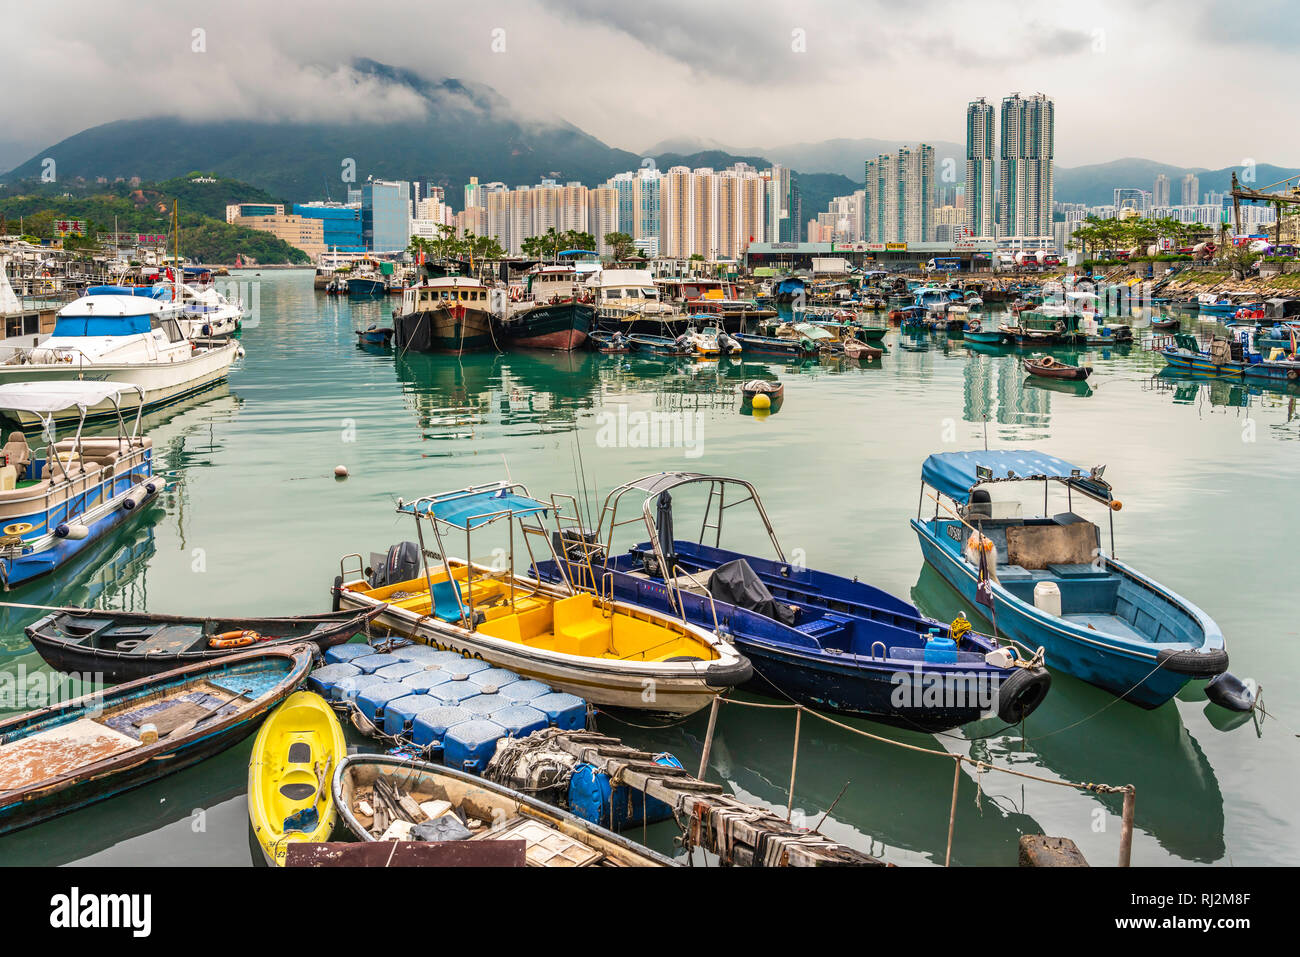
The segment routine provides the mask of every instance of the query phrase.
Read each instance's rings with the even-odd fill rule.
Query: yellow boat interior
[[[591,658],[632,661],[715,660],[720,656],[711,645],[676,622],[649,612],[610,606],[586,592],[566,597],[505,571],[494,571],[474,564],[472,580],[467,581],[471,566],[460,560],[449,559],[451,577],[445,568],[430,571],[434,597],[424,576],[371,589],[366,581],[345,585],[347,590],[425,617],[429,616],[450,624],[462,624],[462,607],[481,634],[541,650]]]

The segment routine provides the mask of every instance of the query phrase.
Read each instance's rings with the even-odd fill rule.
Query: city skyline
[[[517,0],[471,11],[447,10],[440,31],[390,29],[404,8],[380,0],[343,27],[302,33],[295,13],[234,0],[227,13],[248,12],[257,29],[235,33],[221,28],[201,5],[168,4],[127,24],[95,4],[71,0],[67,11],[102,39],[93,49],[70,48],[55,19],[32,7],[12,10],[7,26],[31,40],[16,51],[12,69],[42,74],[43,97],[7,100],[0,166],[6,168],[83,129],[118,119],[155,115],[248,118],[276,122],[327,118],[362,123],[407,120],[424,109],[409,89],[358,78],[349,65],[354,56],[377,56],[393,65],[453,77],[492,86],[518,116],[540,123],[570,122],[614,147],[640,152],[674,138],[746,151],[806,141],[781,118],[795,114],[850,138],[872,136],[910,142],[958,142],[969,89],[1050,89],[1063,115],[1086,117],[1097,98],[1137,86],[1170,87],[1186,60],[1213,40],[1218,52],[1268,55],[1277,69],[1295,62],[1295,23],[1284,16],[1277,28],[1259,36],[1217,14],[1209,2],[1179,4],[1177,17],[1163,2],[1121,12],[1103,9],[1082,18],[1070,6],[1039,5],[1032,19],[1019,17],[1011,4],[994,4],[987,16],[956,23],[959,7],[935,0],[927,18],[890,17],[886,4],[861,17],[862,4],[829,3],[797,12],[775,3],[702,9],[674,0],[654,13],[608,9],[584,0]],[[1300,160],[1300,133],[1270,125],[1268,114],[1287,108],[1285,91],[1264,86],[1252,92],[1257,109],[1234,113],[1234,139],[1209,136],[1174,111],[1156,111],[1138,127],[1102,137],[1093,123],[1075,122],[1060,129],[1056,160],[1068,168],[1132,155],[1214,170],[1250,159],[1283,164]],[[620,70],[637,83],[592,84],[589,58],[563,51],[606,48],[620,42]],[[1212,87],[1198,92],[1198,105],[1206,113],[1230,109],[1232,93]],[[943,55],[945,68],[936,79],[912,67],[920,55]],[[733,109],[747,94],[764,100],[762,112]],[[906,95],[878,96],[906,74]],[[654,29],[677,19],[694,24],[691,31]],[[147,76],[130,68],[146,55],[152,67]],[[1154,34],[1180,40],[1151,47],[1145,40]],[[53,75],[42,70],[52,59],[62,65]]]

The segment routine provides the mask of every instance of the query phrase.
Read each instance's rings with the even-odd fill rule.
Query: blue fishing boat
[[[966,600],[986,605],[998,631],[1028,648],[1044,648],[1050,665],[1147,709],[1166,703],[1192,678],[1209,678],[1225,671],[1228,663],[1223,634],[1213,620],[1195,605],[1113,557],[1113,515],[1121,508],[1103,477],[1104,467],[1085,470],[1054,456],[1030,449],[931,454],[922,467],[922,504],[927,486],[934,490],[935,514],[912,521],[925,558]],[[992,500],[990,490],[1021,482],[1043,482],[1043,516],[1023,517],[1019,500]],[[1073,512],[1079,498],[1105,505],[1110,519],[1111,554],[1102,551],[1099,526]],[[1048,493],[1054,483],[1066,491],[1066,511],[1048,515]]]
[[[738,333],[733,336],[741,345],[744,355],[749,356],[759,355],[784,357],[798,359],[816,355],[818,350],[816,344],[810,339],[803,337],[779,337],[742,333]]]
[[[987,328],[979,317],[971,316],[963,327],[963,337],[966,341],[979,344],[995,346],[1006,344],[1011,341],[1011,334],[1001,328]]]
[[[21,429],[14,429],[0,452],[0,584],[6,590],[55,570],[121,523],[141,513],[163,483],[153,475],[152,441],[140,434],[140,420],[144,406],[142,389],[122,383],[82,381],[40,381],[0,385],[0,417],[15,420],[18,415],[36,415],[50,419],[72,408],[81,415],[75,435],[34,450]],[[107,402],[116,411],[119,428],[117,436],[87,437],[82,434],[88,411]],[[134,427],[128,432],[121,411],[122,397],[129,393],[136,397]]]
[[[633,352],[648,355],[674,357],[689,355],[693,352],[683,337],[674,338],[637,333],[626,336],[628,349]]]
[[[347,279],[346,291],[349,299],[353,300],[374,299],[384,298],[387,293],[387,284],[383,278],[352,276]]]
[[[382,327],[376,324],[372,324],[363,329],[356,330],[359,344],[385,346],[389,345],[395,330],[391,327]]]
[[[606,499],[595,532],[564,523],[554,537],[554,558],[535,564],[536,576],[682,618],[728,638],[754,665],[749,690],[813,707],[928,732],[954,728],[993,712],[1010,724],[1036,709],[1050,686],[1050,677],[1035,655],[1019,656],[987,636],[976,634],[961,617],[952,626],[923,616],[915,606],[857,579],[809,569],[787,560],[755,488],[743,480],[695,473],[671,472],[650,475],[613,490]],[[721,547],[723,514],[751,502],[758,521],[753,531],[770,539],[774,560]],[[679,539],[674,533],[673,498],[688,489],[704,500],[699,540]],[[647,538],[619,555],[613,551],[614,529],[630,523],[644,523]],[[619,514],[620,501],[630,492],[637,515]],[[564,506],[558,495],[552,501],[558,516]]]
[[[305,680],[313,660],[314,646],[302,645],[245,651],[133,681],[0,721],[0,835],[111,797],[187,767],[229,748],[254,731],[269,712]]]

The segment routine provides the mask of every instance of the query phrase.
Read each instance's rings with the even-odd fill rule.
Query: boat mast
[[[174,200],[173,213],[174,261],[173,265],[174,273],[174,298],[178,309],[181,303],[181,272],[179,252],[178,199]]]

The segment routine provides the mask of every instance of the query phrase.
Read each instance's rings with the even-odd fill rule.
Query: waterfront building
[[[620,194],[616,188],[607,186],[588,189],[588,230],[596,239],[596,251],[603,256],[610,255],[611,248],[605,237],[608,233],[619,232],[620,212],[619,206]]]
[[[318,258],[327,248],[324,239],[322,220],[296,215],[281,214],[246,216],[238,216],[233,220],[233,224],[268,233],[301,250],[314,259]]]
[[[473,208],[484,208],[483,195],[482,196],[483,189],[476,176],[471,176],[469,183],[464,186],[463,193],[464,200],[463,208],[467,210]]]
[[[239,218],[273,216],[284,216],[284,205],[278,204],[252,203],[238,203],[226,205],[226,223],[233,223]]]
[[[895,154],[883,154],[865,163],[866,182],[863,206],[865,242],[926,242],[934,239],[934,149],[926,144],[920,144],[915,150],[904,146]]]
[[[1152,193],[1152,205],[1155,207],[1166,207],[1171,205],[1170,197],[1171,183],[1170,177],[1166,174],[1161,173],[1156,176]]]
[[[462,238],[470,234],[481,237],[486,237],[491,235],[489,228],[487,211],[483,207],[471,206],[453,216],[452,221],[457,238]]]
[[[966,224],[972,236],[996,237],[994,115],[993,106],[982,97],[968,105],[967,116],[965,203]]]
[[[1017,92],[1003,99],[1001,107],[1001,135],[999,193],[999,235],[1015,237],[1039,237],[1051,234],[1054,185],[1054,102],[1043,94],[1022,97]]]
[[[1189,206],[1198,204],[1200,198],[1199,191],[1199,178],[1193,173],[1188,173],[1182,177],[1181,184],[1181,205]]]
[[[348,205],[339,203],[314,202],[305,204],[294,204],[293,214],[306,218],[319,219],[322,223],[322,239],[327,248],[346,253],[361,253],[366,251],[361,222],[361,210],[359,205]]]
[[[363,241],[370,252],[387,253],[404,251],[410,243],[410,183],[405,181],[370,180],[363,185],[361,192],[361,213]]]
[[[770,169],[761,174],[768,182],[766,236],[769,241],[780,242],[797,242],[800,238],[802,219],[801,200],[797,175],[793,170],[776,163]]]

